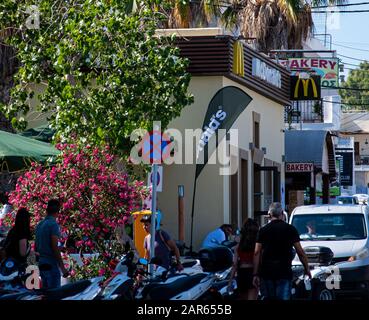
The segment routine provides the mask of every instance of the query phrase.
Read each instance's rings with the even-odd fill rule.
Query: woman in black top
[[[7,258],[12,258],[16,260],[21,266],[26,264],[27,258],[29,251],[29,246],[28,242],[31,238],[30,223],[30,214],[26,208],[20,208],[16,214],[15,223],[13,227],[9,232],[5,241],[5,249]]]

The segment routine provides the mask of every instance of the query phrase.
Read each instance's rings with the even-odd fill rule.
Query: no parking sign
[[[158,166],[157,175],[157,192],[162,192],[163,180],[163,168],[162,166]],[[149,187],[152,186],[153,178],[153,174],[151,171],[148,178],[148,185]]]

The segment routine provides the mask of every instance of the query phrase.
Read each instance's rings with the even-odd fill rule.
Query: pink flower
[[[10,195],[10,201],[16,209],[22,206],[27,207],[32,215],[32,224],[33,228],[44,217],[47,201],[52,198],[59,198],[63,206],[63,210],[59,215],[58,219],[62,232],[69,236],[77,239],[76,245],[79,249],[86,246],[94,250],[103,246],[105,234],[110,232],[118,223],[123,224],[127,222],[127,215],[136,204],[141,204],[141,195],[148,193],[142,181],[130,181],[128,175],[112,168],[109,164],[114,159],[114,155],[106,148],[85,146],[82,150],[77,145],[58,144],[57,148],[61,150],[60,161],[50,168],[45,168],[35,163],[32,168],[19,178],[15,189]],[[14,217],[9,217],[10,224],[14,221]]]
[[[76,243],[76,247],[81,247],[83,245],[83,241],[77,241]]]

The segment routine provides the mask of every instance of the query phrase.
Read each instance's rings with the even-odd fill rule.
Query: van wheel
[[[335,295],[333,291],[334,290],[331,290],[327,289],[325,285],[320,283],[321,284],[317,284],[316,286],[312,288],[312,300],[335,300]]]

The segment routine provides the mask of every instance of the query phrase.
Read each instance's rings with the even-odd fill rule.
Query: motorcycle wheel
[[[329,301],[335,300],[335,294],[333,290],[331,290],[327,289],[325,285],[321,283],[320,283],[315,286],[312,287],[312,300],[324,301],[325,300]]]

